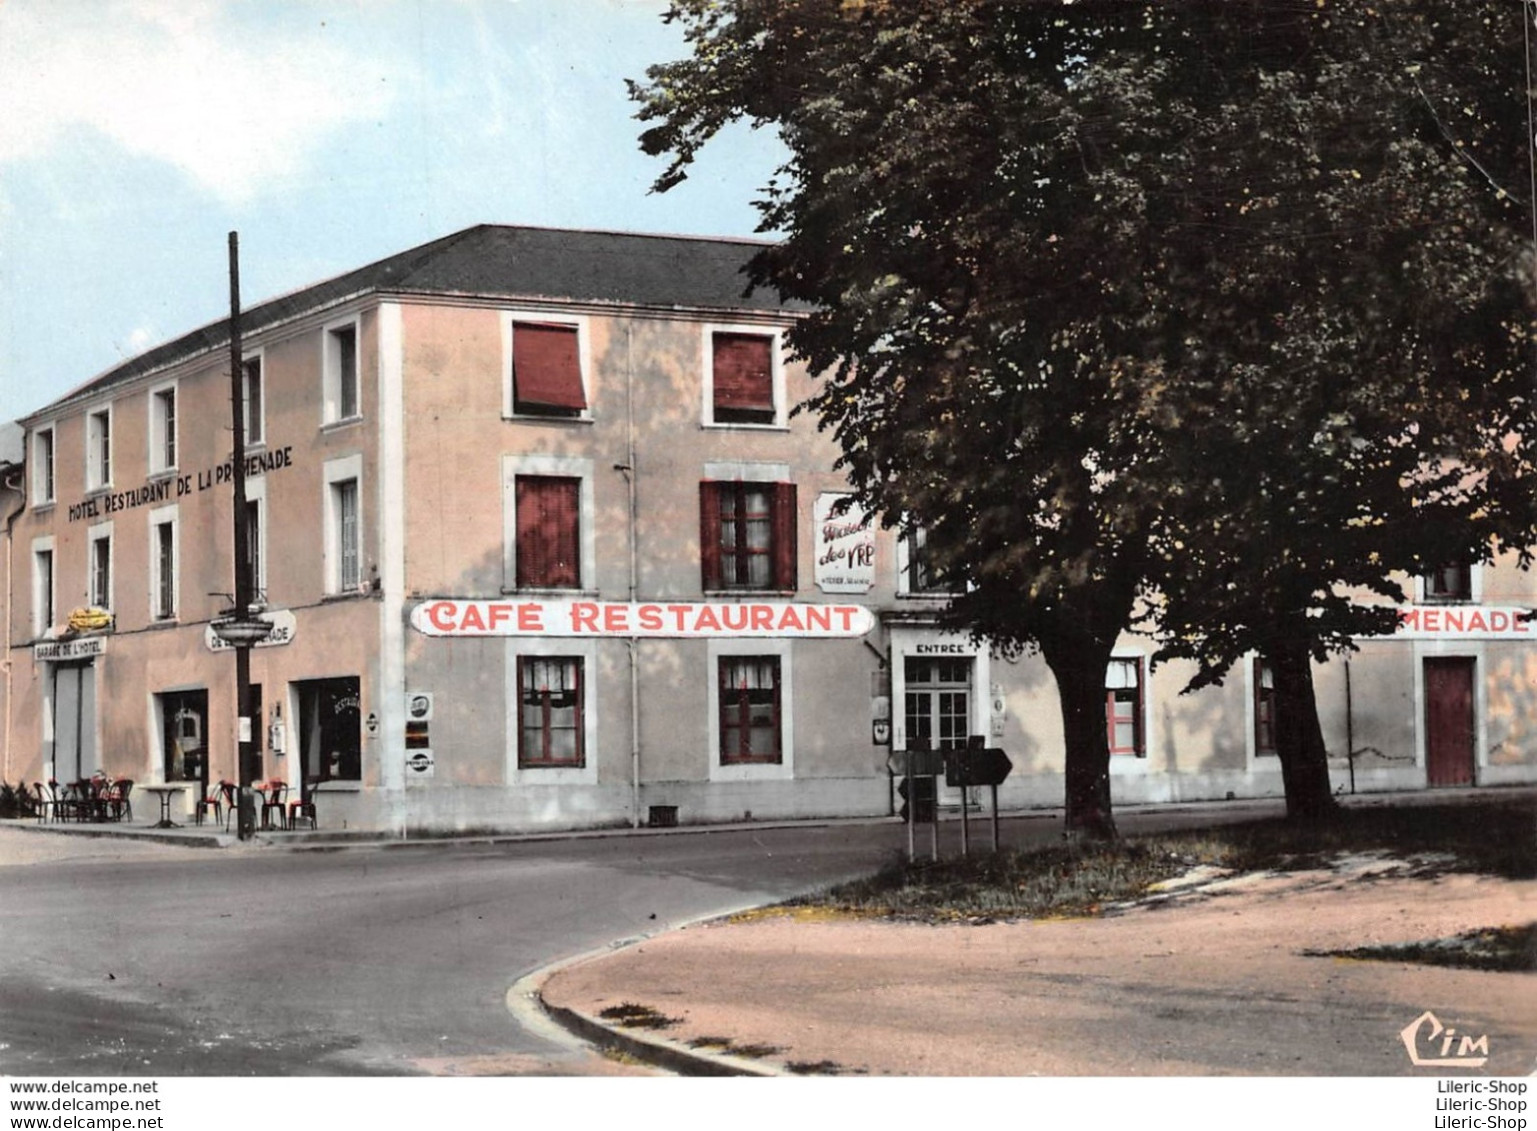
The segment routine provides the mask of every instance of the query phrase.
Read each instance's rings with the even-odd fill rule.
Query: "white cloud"
[[[232,5],[213,0],[8,0],[0,4],[0,164],[44,155],[67,134],[83,126],[98,130],[127,151],[168,162],[226,202],[239,203],[255,195],[263,183],[291,177],[339,126],[380,117],[393,97],[388,65],[357,49],[367,28],[360,9],[335,5]],[[259,14],[262,23],[240,22],[241,13]]]

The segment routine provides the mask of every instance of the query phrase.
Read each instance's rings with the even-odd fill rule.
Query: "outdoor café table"
[[[141,787],[147,792],[157,795],[160,803],[160,819],[152,828],[163,829],[179,827],[171,819],[171,801],[173,796],[182,792],[186,786],[178,785],[148,785]]]

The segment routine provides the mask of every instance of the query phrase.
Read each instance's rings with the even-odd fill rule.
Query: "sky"
[[[665,0],[0,0],[0,422],[27,415],[129,357],[228,314],[228,232],[239,232],[242,300],[248,306],[478,223],[496,223],[730,236],[754,235],[758,216],[750,204],[784,155],[772,133],[741,128],[722,136],[693,167],[688,183],[663,195],[648,192],[666,159],[644,156],[624,80],[687,52],[679,29],[662,23]]]

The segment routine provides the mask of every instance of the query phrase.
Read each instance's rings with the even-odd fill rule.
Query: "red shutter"
[[[774,409],[772,362],[772,338],[764,335],[718,332],[713,335],[713,394],[715,409],[744,409],[772,413]]]
[[[792,483],[775,483],[773,494],[773,585],[777,590],[792,591],[797,590],[797,541],[798,519],[796,485]]]
[[[700,552],[702,589],[707,591],[721,588],[721,566],[720,549],[721,525],[718,482],[703,480],[700,484]]]
[[[580,370],[577,327],[570,325],[518,322],[513,325],[513,381],[515,410],[526,407],[580,411],[587,408]]]
[[[580,584],[580,479],[519,476],[516,481],[516,585],[520,588],[578,588]]]

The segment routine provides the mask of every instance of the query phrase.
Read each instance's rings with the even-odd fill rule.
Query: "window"
[[[55,476],[55,433],[52,427],[38,430],[34,435],[33,454],[34,461],[33,482],[34,506],[41,506],[52,504],[55,500],[56,483]]]
[[[910,595],[932,594],[940,595],[952,592],[938,577],[933,563],[932,556],[926,549],[928,538],[927,528],[920,526],[911,526],[901,536],[898,547],[899,593]]]
[[[1444,565],[1423,578],[1424,599],[1429,602],[1452,602],[1473,600],[1473,572],[1470,563]]]
[[[154,474],[174,469],[177,464],[177,441],[176,386],[168,386],[151,392],[149,400],[150,408],[149,471]]]
[[[33,610],[32,629],[34,638],[45,636],[53,626],[55,615],[54,544],[53,538],[36,539],[33,543]]]
[[[262,357],[258,355],[244,359],[242,366],[243,417],[245,441],[249,446],[265,443],[264,413],[265,409],[263,363]]]
[[[581,326],[580,322],[560,322],[518,319],[509,319],[511,407],[514,414],[574,418],[584,415],[588,406],[585,388]]]
[[[909,657],[904,660],[904,718],[906,740],[910,744],[917,740],[927,741],[931,750],[950,750],[966,748],[971,730],[971,692],[973,661],[969,658],[929,658]]]
[[[517,588],[580,588],[581,535],[580,526],[581,502],[581,482],[580,478],[519,475],[515,477],[515,511],[516,517],[515,582]]]
[[[547,766],[580,767],[584,766],[584,665],[581,656],[520,656],[518,660],[519,714],[519,768]]]
[[[264,499],[248,497],[245,512],[245,528],[247,561],[249,569],[248,576],[257,601],[266,602],[266,580],[264,572],[265,558],[263,551],[263,523]]]
[[[705,326],[704,333],[704,424],[785,426],[784,369],[780,362],[779,332],[758,326]]]
[[[324,483],[324,522],[325,592],[332,596],[351,594],[358,591],[363,578],[362,548],[363,544],[361,492],[362,456],[353,455],[325,462],[323,469]]]
[[[701,483],[701,551],[702,581],[704,590],[764,590],[793,591],[797,588],[796,484],[783,482],[707,481]]]
[[[178,580],[176,507],[167,507],[152,512],[150,516],[150,591],[151,617],[155,620],[171,620],[177,616],[177,584]]]
[[[720,760],[722,765],[777,764],[782,760],[780,658],[776,656],[744,656],[718,657],[718,689]]]
[[[1108,666],[1106,677],[1106,723],[1111,755],[1144,756],[1142,665],[1141,659],[1113,659]]]
[[[326,328],[324,338],[324,402],[326,423],[346,421],[360,417],[361,409],[359,384],[357,323],[354,321]]]
[[[90,606],[108,610],[112,609],[112,535],[110,523],[89,532],[89,556],[88,565]]]
[[[111,412],[109,408],[90,413],[87,418],[87,490],[98,490],[110,486],[112,480],[111,453]]]
[[[1255,751],[1257,755],[1273,755],[1277,754],[1276,735],[1276,700],[1273,667],[1261,658],[1255,658],[1253,670],[1254,705],[1254,729]]]

